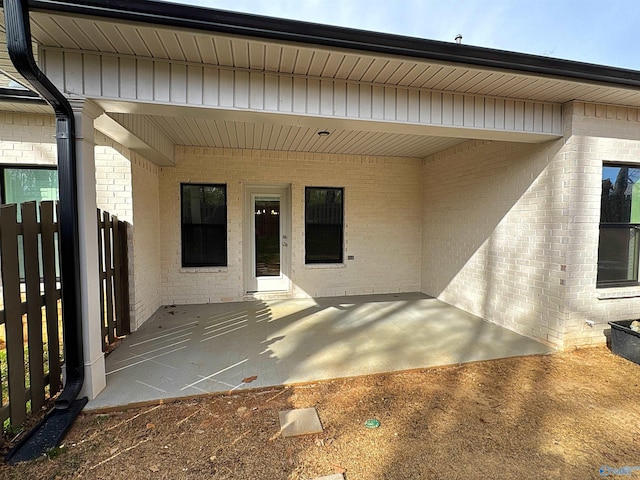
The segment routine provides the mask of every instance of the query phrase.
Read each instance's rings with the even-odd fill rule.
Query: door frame
[[[243,286],[245,293],[282,292],[291,292],[291,282],[290,278],[291,266],[291,184],[245,184],[243,191],[243,271],[244,275]],[[253,198],[257,195],[268,195],[270,194],[279,194],[281,199],[280,212],[281,275],[283,276],[283,288],[274,289],[270,288],[261,288],[255,274],[255,240],[253,226],[254,217],[253,206]]]

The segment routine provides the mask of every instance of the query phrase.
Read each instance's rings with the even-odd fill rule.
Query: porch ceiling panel
[[[517,99],[562,103],[574,100],[607,103],[614,99],[622,104],[640,107],[640,92],[637,88],[605,85],[542,75],[536,75],[441,62],[315,46],[182,29],[98,19],[36,11],[32,13],[32,33],[36,42],[50,48],[90,51],[222,66],[261,72],[279,72],[303,76],[320,77],[384,85],[389,85],[483,95],[492,95]]]
[[[47,104],[33,104],[17,103],[5,101],[0,101],[0,111],[11,112],[18,112],[30,114],[53,114],[52,108]]]
[[[157,116],[147,115],[143,118],[159,127],[176,145],[189,145],[205,147],[248,149],[352,155],[395,156],[421,158],[464,141],[464,138],[454,138],[355,130],[340,128],[328,128],[329,136],[318,136],[318,128],[307,126],[300,126],[272,123],[244,121],[231,121],[222,119]]]
[[[450,125],[427,125],[367,119],[319,117],[311,115],[289,114],[263,111],[259,112],[229,108],[210,109],[190,106],[115,100],[104,98],[95,100],[109,116],[124,125],[151,125],[151,130],[163,133],[172,144],[221,148],[253,149],[278,151],[422,158],[470,139],[478,139],[532,143],[541,143],[559,138],[558,134],[529,131],[497,130],[487,130]],[[322,136],[317,134],[321,131],[327,131],[330,135]]]

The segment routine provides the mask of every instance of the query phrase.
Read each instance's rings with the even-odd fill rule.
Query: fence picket
[[[44,200],[40,205],[40,221],[36,202],[28,202],[21,205],[22,223],[17,222],[17,205],[0,206],[0,251],[3,305],[0,309],[0,325],[4,324],[6,341],[8,378],[0,378],[6,393],[8,388],[8,403],[3,400],[0,391],[0,425],[9,419],[11,426],[18,426],[26,420],[29,400],[33,411],[38,411],[45,403],[47,396],[51,398],[61,389],[60,315],[61,289],[58,268],[59,255],[58,232],[59,204]],[[98,211],[100,283],[103,348],[105,352],[118,336],[129,334],[128,271],[126,224],[108,213]],[[27,334],[25,339],[23,318],[26,314]],[[46,367],[45,353],[48,354],[48,373]],[[25,344],[28,348],[28,359],[25,359]],[[22,279],[21,265],[25,266]]]
[[[2,260],[2,274],[5,320],[7,357],[8,367],[9,409],[12,425],[19,425],[25,421],[27,410],[27,398],[25,384],[25,369],[24,346],[22,318],[22,304],[20,292],[20,281],[18,247],[19,226],[16,217],[17,209],[15,204],[0,206],[0,256]]]
[[[61,293],[57,286],[56,269],[56,239],[57,225],[54,221],[54,202],[46,201],[41,203],[40,207],[43,278],[45,301],[44,299],[47,328],[47,344],[49,363],[49,393],[51,397],[61,389],[61,367],[59,338],[60,334],[59,327],[58,301],[61,297]]]
[[[105,267],[106,279],[105,283],[106,303],[106,321],[108,328],[108,333],[107,337],[109,345],[115,341],[115,328],[113,304],[113,278],[112,255],[112,233],[111,229],[112,225],[109,213],[107,212],[103,212],[103,219],[104,225],[103,230],[104,234],[105,258]]]
[[[102,340],[102,351],[105,352],[108,347],[108,330],[109,326],[106,319],[105,302],[105,284],[106,280],[105,265],[105,256],[104,251],[105,247],[104,228],[103,216],[101,210],[97,209],[98,244],[98,262],[99,284],[101,304],[100,313]]]
[[[115,270],[116,274],[116,303],[118,306],[116,321],[117,321],[116,330],[118,336],[124,336],[130,334],[129,292],[128,281],[128,251],[127,224],[123,221],[117,222],[118,228],[118,234],[114,237],[117,241],[115,250],[117,254],[114,258],[116,259],[117,265]]]
[[[42,314],[41,302],[38,245],[39,226],[37,220],[36,202],[28,202],[21,205],[23,235],[24,267],[27,309],[28,341],[29,375],[30,379],[29,388],[32,403],[31,407],[33,412],[39,410],[45,403],[44,359],[43,355]]]
[[[121,280],[120,273],[120,258],[119,239],[120,233],[119,222],[116,216],[112,216],[112,227],[113,253],[114,294],[115,318],[115,333],[118,337],[122,335],[121,328],[122,311],[121,292],[122,286],[120,280]]]
[[[112,233],[113,270],[113,287],[115,316],[114,321],[115,334],[118,338],[122,335],[120,327],[120,321],[122,314],[121,310],[122,308],[121,295],[120,291],[122,286],[120,282],[120,252],[119,247],[120,223],[115,215],[111,217],[112,223],[111,227]]]

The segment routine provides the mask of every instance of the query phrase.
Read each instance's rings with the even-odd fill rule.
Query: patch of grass
[[[68,448],[67,446],[63,444],[57,447],[54,447],[50,449],[45,453],[46,457],[50,460],[54,459],[67,452]]]
[[[3,428],[5,434],[7,438],[12,439],[20,435],[24,432],[24,425],[19,425],[15,426],[10,424],[10,419],[6,419],[4,423]]]
[[[107,414],[100,414],[96,416],[96,422],[98,426],[100,426],[107,422],[109,419],[109,415]]]

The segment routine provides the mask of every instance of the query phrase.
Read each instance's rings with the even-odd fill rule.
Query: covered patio
[[[161,309],[106,358],[107,386],[86,408],[92,410],[220,392],[302,383],[328,379],[454,364],[525,355],[551,354],[553,348],[483,320],[421,293],[397,294],[242,302],[219,304],[166,306]]]

